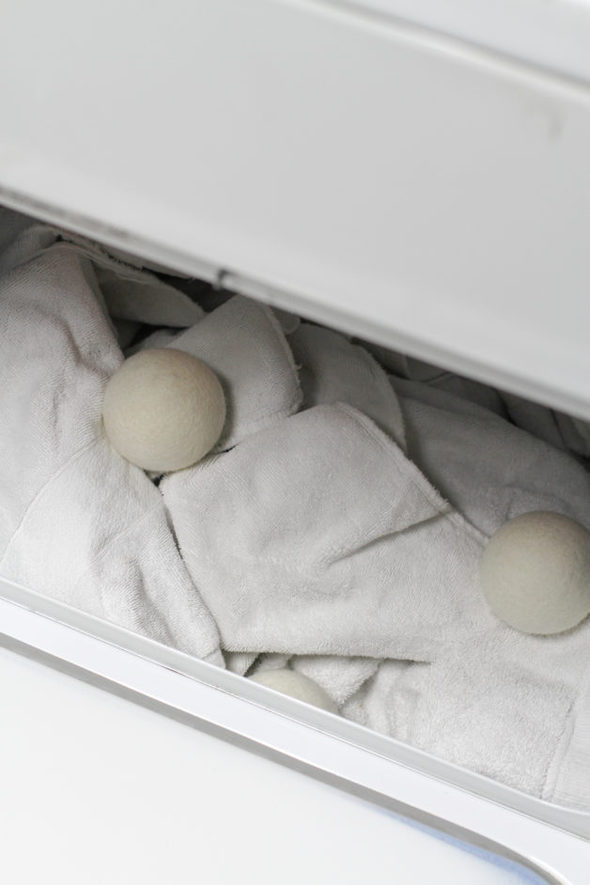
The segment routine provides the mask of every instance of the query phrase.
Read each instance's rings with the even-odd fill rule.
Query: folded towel
[[[274,669],[290,668],[303,674],[321,686],[326,693],[340,709],[351,697],[359,697],[359,689],[369,681],[379,668],[382,662],[373,658],[346,657],[331,655],[293,655],[268,653],[255,656],[236,653],[225,653],[226,666],[234,672],[251,675]]]
[[[341,715],[375,731],[388,735],[409,743],[409,732],[416,705],[415,693],[400,683],[407,672],[430,672],[431,663],[390,660],[383,660],[369,678],[362,683],[354,694],[350,695],[341,708]]]
[[[308,323],[294,324],[288,339],[300,371],[299,375],[304,397],[304,407],[345,402],[368,415],[403,447],[405,443],[403,422],[398,401],[384,371],[364,349],[352,345],[344,335]],[[290,666],[317,682],[340,707],[376,670],[379,662],[370,658],[351,658],[340,656],[321,655],[288,657],[269,654],[260,656],[255,666],[249,661],[253,673],[275,665],[277,657],[279,669],[290,662]]]
[[[349,404],[368,416],[404,449],[405,443],[403,420],[398,400],[384,371],[363,347],[352,345],[346,337],[336,332],[306,323],[302,323],[288,339],[296,361],[301,367],[300,375],[305,407],[343,402]]]
[[[387,348],[368,342],[361,342],[391,374],[401,379],[420,382],[455,395],[484,407],[497,414],[508,418],[516,425],[554,446],[590,458],[590,422],[571,416],[516,395],[497,390],[490,386],[440,368]]]
[[[223,656],[226,668],[232,672],[242,676],[246,675],[256,661],[261,657],[256,653],[251,653],[227,652],[223,651]]]
[[[419,381],[428,382],[444,373],[441,368],[405,354],[367,340],[352,338],[354,342],[360,344],[376,358],[380,364],[386,368],[389,373],[399,377]]]
[[[100,291],[108,312],[112,318],[132,321],[157,326],[166,326],[185,328],[193,324],[203,317],[204,310],[182,291],[164,282],[152,272],[117,259],[104,247],[85,237],[66,231],[61,231],[61,236],[81,255],[91,259],[94,265]]]
[[[393,383],[399,396],[404,416],[410,456],[454,507],[484,534],[490,535],[510,518],[534,510],[547,510],[563,513],[590,528],[590,475],[578,461],[570,455],[521,430],[487,409],[425,384],[394,379]]]
[[[267,653],[258,655],[255,663],[251,664],[249,674],[252,675],[272,670],[287,668],[290,660],[290,656],[286,654],[274,653]]]
[[[340,712],[350,719],[539,797],[587,808],[590,804],[590,751],[587,744],[590,720],[589,679],[590,619],[574,630],[550,638],[523,635],[493,619],[451,639],[435,653],[430,663],[387,660],[344,703]],[[410,454],[455,506],[484,533],[490,534],[508,518],[531,509],[551,509],[562,512],[590,527],[590,477],[575,458],[524,432],[485,408],[424,383],[394,380],[403,411]],[[473,596],[481,592],[476,574],[471,590]]]
[[[296,331],[299,328],[301,321],[298,316],[280,308],[274,307],[272,311],[279,323],[285,335],[290,335]]]
[[[317,406],[276,424],[247,439],[227,454],[210,457],[196,466],[164,478],[161,487],[186,565],[219,625],[224,650],[405,658],[430,660],[439,648],[460,632],[479,628],[491,618],[481,596],[473,591],[483,538],[446,504],[395,444],[366,417],[347,405]]]
[[[474,637],[467,636],[447,647],[436,661],[430,664],[412,664],[397,672],[384,665],[373,685],[365,686],[364,696],[350,702],[345,712],[352,718],[445,759],[547,800],[554,801],[562,773],[571,765],[570,733],[575,726],[576,704],[588,674],[588,650],[590,646],[590,620],[566,634],[549,637],[526,636],[498,623]],[[586,743],[584,754],[586,766],[570,789],[569,802],[587,808],[590,803],[590,749]]]
[[[590,457],[590,422],[579,419],[530,401],[518,396],[502,392],[502,397],[509,417],[519,427],[559,448],[576,453],[584,457]]]
[[[388,380],[371,357],[340,334],[283,317],[300,370],[306,411],[290,418],[302,400],[295,366],[281,328],[271,310],[241,297],[229,298],[208,316],[190,300],[153,276],[115,260],[98,246],[8,213],[0,213],[0,288],[3,355],[0,385],[0,574],[89,612],[222,665],[215,615],[221,632],[226,667],[243,675],[288,665],[321,685],[348,718],[540,797],[586,809],[590,806],[590,667],[590,620],[566,634],[542,638],[521,635],[495,620],[479,594],[478,561],[485,538],[509,517],[533,509],[554,509],[590,526],[590,478],[565,448],[587,455],[588,425],[412,360],[398,360],[397,369],[425,381]],[[142,321],[161,327],[140,346],[175,346],[202,357],[222,376],[232,416],[222,448],[231,450],[163,480],[161,487],[190,575],[178,552],[161,496],[143,473],[116,455],[103,435],[100,414],[103,386],[122,360],[105,304],[124,318],[115,321],[123,343]]]
[[[204,314],[202,309],[181,291],[165,283],[147,271],[135,271],[113,263],[106,267],[95,260],[97,279],[109,313],[111,317],[157,326],[171,326],[179,328],[185,328],[200,320]]]
[[[67,603],[198,656],[221,663],[216,626],[192,582],[177,551],[160,494],[143,472],[124,461],[110,446],[103,433],[101,417],[102,393],[107,379],[123,360],[109,321],[100,304],[93,265],[78,247],[61,241],[43,250],[36,241],[30,261],[25,260],[27,233],[20,235],[20,259],[0,277],[2,359],[0,373],[0,408],[3,428],[0,438],[0,574]]]
[[[280,325],[271,309],[242,296],[235,296],[208,314],[197,324],[167,341],[166,345],[192,354],[207,363],[217,374],[224,388],[227,406],[227,418],[223,433],[215,450],[220,451],[233,447],[243,439],[279,419],[290,415],[300,407],[302,396],[292,355]]]
[[[307,676],[322,687],[339,708],[343,707],[378,671],[382,662],[378,659],[366,657],[348,657],[313,655],[314,656],[294,656],[290,662],[291,668]]]
[[[28,217],[4,208],[0,206],[0,274],[4,274],[20,265],[57,240],[59,236],[59,229],[39,223]]]

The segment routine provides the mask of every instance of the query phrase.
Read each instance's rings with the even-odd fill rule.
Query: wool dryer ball
[[[106,434],[114,447],[123,457],[143,469],[160,473],[182,469],[194,464],[210,451],[221,435],[226,415],[224,394],[218,378],[206,364],[190,354],[170,348],[155,348],[142,351],[128,358],[107,383],[103,403],[103,417]]]
[[[484,596],[495,615],[510,626],[522,632],[533,634],[555,634],[576,626],[590,613],[590,533],[579,523],[558,513],[537,511],[524,514],[505,523],[492,537],[483,554],[481,562],[481,579]]]
[[[275,669],[261,672],[249,677],[252,681],[309,704],[336,714],[339,710],[332,700],[317,683],[300,673],[289,669]]]

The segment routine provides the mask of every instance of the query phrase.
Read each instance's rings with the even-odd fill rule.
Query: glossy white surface
[[[177,711],[193,723],[207,723],[243,746],[245,741],[276,752],[280,760],[300,765],[311,776],[327,778],[327,783],[340,784],[372,802],[379,796],[387,809],[408,811],[412,818],[454,835],[458,838],[516,862],[553,882],[586,885],[590,858],[588,815],[544,803],[362,728],[198,660],[1,580],[0,627],[5,636],[45,653],[69,667],[97,676],[100,685],[115,685],[155,704],[157,709]]]
[[[155,260],[172,250],[189,271],[198,258],[309,301],[309,311],[390,342],[428,360],[462,370],[580,414],[590,414],[588,329],[590,325],[588,228],[590,224],[590,89],[428,31],[335,4],[297,0],[160,0],[147,4],[132,0],[81,5],[73,0],[22,0],[3,9],[0,67],[2,130],[0,134],[0,199],[16,202],[25,194],[44,217],[75,213],[72,225],[83,226],[79,214],[101,223],[92,231],[123,246],[138,237],[151,241]],[[525,19],[562,47],[559,27],[575,8],[565,0],[531,6]],[[589,22],[590,9],[575,7],[583,24],[572,29],[581,35]],[[501,27],[507,41],[512,33],[509,16]]]
[[[512,885],[529,880],[512,870],[496,866],[401,821],[386,812],[290,770],[66,676],[5,649],[0,649],[0,695],[2,699],[0,822],[3,878],[12,885],[29,885],[35,881],[65,885],[104,883],[171,883],[196,880],[218,885],[236,881],[267,883],[392,883],[407,885],[436,881],[437,885]]]
[[[590,0],[491,0],[357,0],[358,5],[450,34],[471,41],[491,50],[506,54],[530,63],[557,70],[575,77],[590,79],[590,54],[588,50],[590,35]],[[348,0],[335,0],[344,5]]]

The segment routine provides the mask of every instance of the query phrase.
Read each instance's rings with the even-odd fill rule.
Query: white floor
[[[194,881],[208,883],[369,883],[460,885],[511,885],[529,880],[404,823],[388,813],[296,773],[8,651],[0,647],[0,859],[3,881],[16,885],[35,883],[157,885]]]

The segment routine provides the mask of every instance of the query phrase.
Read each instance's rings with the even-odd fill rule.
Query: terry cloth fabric
[[[341,334],[307,323],[295,323],[291,329],[288,340],[297,364],[306,408],[321,404],[332,404],[339,401],[355,406],[372,418],[403,447],[404,443],[403,421],[397,398],[383,370],[363,348],[353,345]],[[254,664],[254,656],[226,655],[229,668],[241,667],[241,673],[245,664],[254,672],[289,665],[315,681],[340,707],[376,671],[380,661],[368,658],[321,655],[299,656],[262,654]]]
[[[154,274],[146,270],[142,270],[117,260],[111,256],[105,248],[83,237],[62,232],[62,236],[82,255],[91,258],[94,264],[101,293],[109,315],[115,319],[127,320],[157,326],[169,326],[179,328],[186,328],[201,319],[204,314],[203,309],[180,290],[164,282]]]
[[[380,661],[375,670],[356,692],[348,697],[341,709],[342,716],[371,729],[409,743],[408,735],[409,727],[412,721],[416,703],[415,694],[400,687],[401,678],[408,671],[422,671],[430,673],[431,663],[390,660]]]
[[[301,369],[307,412],[285,418],[299,403],[295,368],[273,314],[244,299],[231,299],[207,318],[173,296],[160,298],[159,279],[117,263],[95,244],[56,242],[64,232],[0,212],[0,330],[3,352],[0,398],[4,423],[0,441],[0,574],[87,611],[221,665],[217,629],[176,548],[159,493],[142,473],[119,457],[103,438],[99,413],[103,385],[122,360],[98,285],[96,266],[111,304],[128,303],[135,318],[116,323],[123,342],[140,319],[158,325],[159,345],[178,341],[177,327],[190,324],[186,345],[209,347],[212,368],[215,350],[232,352],[219,367],[240,416],[226,445],[237,444],[232,451],[163,480],[162,486],[188,566],[221,625],[227,668],[243,673],[290,665],[320,684],[351,719],[549,801],[590,809],[590,620],[566,634],[545,638],[521,635],[500,623],[485,608],[477,582],[477,566],[484,539],[509,517],[534,509],[554,509],[590,526],[589,474],[563,448],[586,454],[586,424],[408,359],[398,369],[423,381],[393,381],[399,400],[369,356],[340,335],[304,323],[290,338]],[[259,425],[250,395],[258,378],[258,399],[267,406]],[[399,404],[405,417],[410,461],[396,443],[405,443]],[[274,375],[263,361],[270,354]]]
[[[362,343],[390,373],[398,378],[422,383],[431,387],[454,394],[507,418],[518,427],[558,448],[572,452],[586,458],[590,457],[590,422],[563,413],[513,394],[497,390],[490,386],[456,374],[387,348],[367,342]]]
[[[509,418],[519,427],[559,448],[573,452],[586,458],[590,457],[590,422],[564,414],[560,412],[511,394],[501,393]]]
[[[405,443],[403,420],[398,401],[385,372],[367,351],[350,343],[345,336],[333,331],[306,323],[302,323],[289,340],[296,362],[301,366],[300,377],[306,407],[344,402],[362,411],[404,449]]]
[[[310,655],[261,654],[255,657],[236,654],[225,654],[226,666],[234,672],[251,675],[273,669],[281,669],[287,667],[299,672],[317,682],[340,709],[352,697],[359,694],[359,690],[377,671],[382,662],[371,658]]]
[[[220,451],[231,448],[244,439],[278,420],[294,413],[300,406],[302,397],[294,361],[280,325],[271,309],[242,296],[234,296],[207,315],[195,325],[168,341],[166,346],[187,352],[202,360],[214,370],[221,382],[226,396],[227,414],[225,427],[215,450]]]
[[[527,636],[498,623],[476,636],[467,636],[448,646],[434,663],[402,665],[398,662],[383,662],[376,676],[349,701],[342,711],[345,716],[442,758],[549,801],[564,801],[587,809],[590,805],[590,749],[587,739],[590,620],[568,633],[550,637]]]
[[[443,371],[438,367],[418,359],[370,341],[354,338],[353,340],[373,355],[384,368],[390,373],[401,378],[427,382],[441,375]]]
[[[342,714],[360,723],[537,796],[583,808],[590,807],[590,751],[588,743],[590,716],[590,620],[572,631],[553,637],[524,636],[495,620],[483,629],[451,640],[429,664],[384,660],[374,674],[343,704]],[[590,527],[590,477],[577,461],[481,407],[424,384],[394,380],[405,417],[409,449],[413,459],[472,523],[489,535],[509,517],[534,509],[550,509],[562,512]],[[471,592],[479,593],[479,583],[475,581]]]
[[[0,208],[0,274],[4,274],[26,261],[56,241],[59,235],[58,230],[39,223],[6,209]]]
[[[393,383],[399,396],[405,422],[410,456],[454,507],[488,537],[507,520],[523,513],[535,510],[556,511],[577,520],[590,529],[590,475],[576,459],[523,431],[486,409],[428,385],[394,379]]]
[[[124,461],[111,447],[102,432],[101,409],[104,384],[123,359],[109,321],[102,308],[93,264],[78,248],[62,241],[41,249],[37,238],[32,256],[26,261],[32,231],[24,231],[12,245],[13,265],[0,276],[0,332],[2,347],[0,394],[2,429],[0,436],[0,575],[88,612],[208,660],[221,663],[216,626],[192,582],[177,551],[160,494],[143,472]]]
[[[146,271],[134,271],[111,262],[106,267],[97,257],[96,262],[98,283],[111,317],[156,326],[171,326],[179,328],[186,328],[201,319],[204,314],[203,310],[186,295],[172,286],[166,284]]]
[[[563,730],[556,753],[548,771],[544,791],[544,797],[558,804],[576,808],[587,812],[590,808],[590,779],[588,773],[590,769],[590,667],[582,682]],[[587,645],[583,651],[587,655]]]
[[[227,669],[232,672],[242,676],[246,675],[256,661],[260,656],[255,653],[239,653],[223,652],[224,661]]]
[[[368,350],[389,373],[398,378],[419,382],[450,392],[488,408],[500,414],[506,414],[500,394],[494,389],[480,382],[464,377],[410,356],[371,342],[362,341],[363,346]]]
[[[350,406],[341,405],[313,407],[248,438],[230,452],[164,478],[161,487],[185,562],[219,626],[223,648],[228,651],[408,658],[430,661],[440,648],[463,631],[479,630],[491,618],[480,594],[472,593],[483,539],[436,492],[403,453],[371,420]]]
[[[376,674],[382,662],[376,659],[367,657],[344,657],[315,655],[313,656],[296,656],[292,658],[290,664],[291,668],[304,674],[321,686],[338,707],[342,708],[349,699],[357,694],[361,687]]]
[[[357,408],[372,419],[399,444],[401,448],[405,448],[405,432],[399,403],[383,369],[364,348],[354,345],[342,334],[308,323],[303,323],[288,338],[300,371],[305,407],[343,402]],[[296,656],[290,658],[290,666],[317,682],[338,706],[342,706],[378,668],[380,662],[373,658],[318,655]],[[266,659],[273,656],[265,656],[256,667],[267,666]]]

